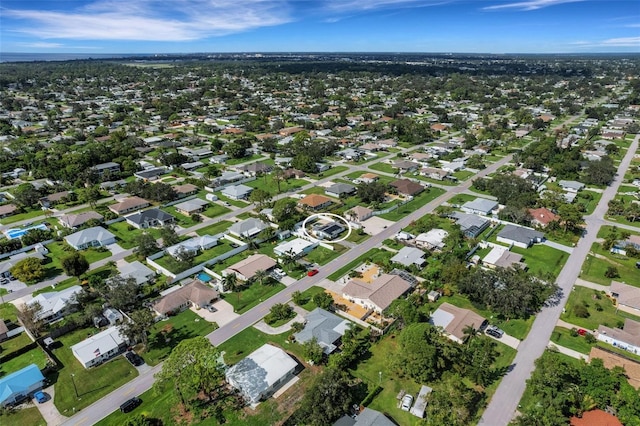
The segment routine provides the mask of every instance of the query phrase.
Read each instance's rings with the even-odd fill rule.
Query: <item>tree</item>
[[[75,250],[74,252],[67,256],[61,259],[61,264],[62,268],[67,275],[71,276],[78,277],[85,273],[89,269],[90,265],[84,256]]]
[[[10,269],[12,275],[19,280],[29,284],[39,282],[46,276],[46,272],[42,265],[41,260],[33,257],[29,257],[21,260]]]
[[[430,397],[429,403],[426,410],[426,424],[435,426],[440,425],[462,426],[472,424],[475,416],[483,401],[482,393],[474,389],[467,387],[460,376],[453,374],[447,374],[444,379],[434,390]]]
[[[290,319],[294,317],[295,313],[293,309],[290,305],[281,303],[275,303],[271,308],[269,313],[265,317],[265,322],[270,325],[276,323],[274,322]]]
[[[160,250],[157,243],[155,238],[148,232],[144,232],[135,238],[135,242],[137,246],[136,251],[140,257],[145,258],[151,255],[156,253]]]
[[[291,230],[300,219],[301,215],[296,208],[297,204],[296,201],[289,198],[284,198],[275,202],[272,213],[275,219],[278,223],[280,229],[285,230]]]
[[[565,233],[568,229],[571,230],[575,230],[578,226],[583,221],[582,214],[574,204],[566,204],[566,203],[559,206],[558,211],[558,216],[560,217],[560,221],[564,226]]]
[[[21,184],[14,189],[12,193],[15,198],[15,202],[24,207],[31,207],[35,206],[38,202],[41,196],[40,194],[32,184],[28,183],[23,183],[25,184]]]
[[[613,179],[617,170],[611,158],[607,156],[603,156],[599,161],[589,161],[587,166],[584,170],[583,177],[584,182],[588,184],[601,185],[608,185]]]
[[[291,166],[296,169],[303,171],[307,173],[315,173],[319,170],[313,158],[309,155],[304,153],[299,153],[292,159]]]
[[[261,209],[268,203],[271,201],[272,197],[270,193],[260,188],[257,188],[253,190],[249,196],[249,201],[257,205]]]
[[[147,334],[152,325],[155,323],[154,316],[149,309],[141,309],[132,312],[129,316],[130,320],[123,323],[120,328],[120,334],[125,337],[131,342],[141,342],[143,346],[143,351],[146,350],[148,339]]]
[[[207,402],[212,405],[219,415],[223,407],[224,401],[228,395],[225,389],[224,366],[219,362],[220,354],[217,348],[210,343],[204,336],[182,340],[172,351],[168,358],[164,361],[161,371],[155,375],[157,380],[155,385],[158,390],[162,391],[168,386],[172,386],[184,407],[187,411],[196,406],[200,397],[205,397]]]
[[[179,243],[180,242],[180,238],[177,233],[174,225],[170,224],[165,224],[160,230],[160,236],[162,239],[164,247],[169,247]]]
[[[364,203],[376,205],[382,203],[385,199],[388,188],[386,184],[382,182],[375,181],[373,182],[360,184],[357,188],[357,195]]]
[[[314,336],[313,338],[302,344],[303,348],[303,354],[305,359],[309,360],[312,364],[317,365],[321,363],[324,355],[323,348],[318,344],[317,340]]]
[[[79,189],[78,199],[83,203],[87,203],[92,208],[96,208],[96,202],[101,198],[101,194],[98,185],[92,185],[85,188]]]
[[[223,279],[223,288],[226,290],[234,292],[239,291],[240,286],[237,277],[234,273],[230,273],[226,275],[225,275]]]
[[[202,222],[202,218],[200,214],[198,213],[192,213],[190,216],[191,220],[196,223]]]
[[[604,274],[606,278],[616,278],[620,276],[617,267],[613,266],[608,266]]]
[[[22,304],[18,309],[17,316],[24,326],[26,328],[38,336],[42,330],[44,325],[44,321],[40,317],[42,311],[42,307],[40,303],[36,301],[32,303],[28,304]]]
[[[228,142],[224,147],[226,154],[235,159],[242,158],[246,156],[246,148],[240,144],[235,142]]]
[[[126,311],[131,307],[135,305],[137,301],[138,291],[138,286],[134,278],[124,278],[120,276],[110,278],[108,286],[105,290],[106,294],[104,296],[114,308]]]
[[[321,292],[313,295],[312,300],[315,305],[323,309],[328,310],[332,307],[334,302],[333,298],[329,293],[325,292]]]
[[[265,280],[266,280],[270,277],[269,273],[264,270],[257,270],[253,276],[253,280],[258,282],[261,285],[263,285]]]
[[[306,391],[300,404],[300,408],[295,415],[297,424],[302,424],[310,426],[323,426],[332,424],[339,418],[349,411],[354,401],[354,393],[350,386],[350,379],[346,372],[337,370],[332,368],[327,368],[316,378],[310,388]]]

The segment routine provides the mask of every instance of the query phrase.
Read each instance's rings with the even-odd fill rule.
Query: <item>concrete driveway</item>
[[[37,403],[34,397],[33,401],[35,405],[48,425],[59,425],[63,423],[68,418],[60,414],[60,413],[54,404],[54,384],[42,390],[47,395],[48,399],[42,403]]]
[[[520,340],[505,333],[501,338],[497,338],[492,336],[488,334],[485,334],[486,336],[504,344],[511,347],[515,349],[517,349],[520,344]]]
[[[117,254],[125,252],[126,250],[124,249],[116,243],[112,243],[114,244],[107,245],[106,247],[112,254],[112,256]]]
[[[378,234],[388,227],[394,224],[395,222],[375,216],[374,216],[361,223],[362,226],[365,233],[369,235],[376,235]]]
[[[211,305],[217,310],[215,312],[211,312],[206,309],[199,309],[197,310],[193,307],[189,308],[194,312],[202,318],[210,322],[214,322],[218,324],[218,326],[222,326],[230,322],[239,317],[239,314],[235,313],[232,305],[227,302],[223,300],[219,300]]]

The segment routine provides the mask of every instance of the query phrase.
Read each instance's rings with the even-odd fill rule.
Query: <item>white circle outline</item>
[[[352,227],[348,220],[342,216],[336,214],[330,213],[318,213],[308,216],[302,223],[302,231],[304,235],[315,242],[334,243],[338,243],[343,241],[347,239],[351,235],[352,231]],[[307,222],[312,219],[316,217],[326,217],[328,216],[337,218],[344,222],[347,226],[348,231],[346,236],[336,240],[321,240],[311,236],[306,229]]]

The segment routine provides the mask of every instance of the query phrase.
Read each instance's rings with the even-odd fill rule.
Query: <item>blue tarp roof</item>
[[[36,383],[43,381],[44,377],[39,369],[34,363],[24,368],[8,375],[0,379],[0,404],[7,400],[16,393],[25,392]]]

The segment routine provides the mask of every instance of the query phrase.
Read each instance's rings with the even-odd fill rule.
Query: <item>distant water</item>
[[[151,55],[139,54],[111,54],[89,53],[27,53],[5,52],[0,52],[0,62],[23,62],[46,61],[61,61],[74,60],[97,59],[125,58],[130,57],[150,56]]]

